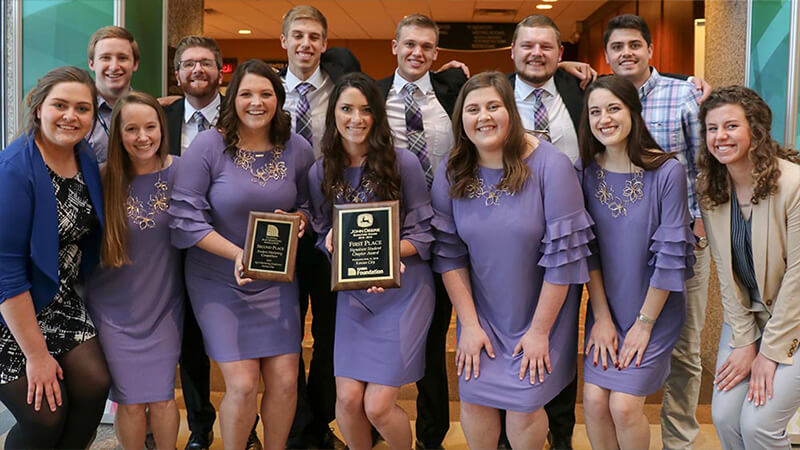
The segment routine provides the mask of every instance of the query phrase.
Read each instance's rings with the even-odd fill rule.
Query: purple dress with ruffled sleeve
[[[591,269],[601,269],[609,308],[618,334],[619,350],[623,346],[625,334],[635,322],[650,287],[671,291],[654,326],[640,368],[633,364],[621,371],[611,366],[604,371],[601,364],[593,365],[593,352],[584,359],[584,381],[611,390],[641,396],[649,395],[660,389],[669,372],[672,349],[679,336],[685,320],[685,281],[693,276],[694,254],[693,249],[694,237],[690,228],[685,169],[681,163],[671,158],[655,170],[642,172],[641,198],[632,203],[630,194],[625,204],[625,189],[633,187],[631,174],[602,171],[594,161],[584,172],[578,168],[586,201],[587,209],[595,221],[597,250],[590,260]],[[586,316],[586,340],[589,337],[594,321],[590,306]],[[606,188],[601,187],[601,178],[605,180]]]
[[[286,211],[301,210],[308,215],[307,174],[313,159],[310,147],[306,140],[293,133],[283,149],[249,154],[236,165],[232,156],[222,153],[225,147],[222,136],[217,130],[209,130],[199,134],[187,150],[177,173],[169,211],[172,243],[179,248],[187,248],[185,271],[186,284],[192,307],[202,332],[207,353],[217,361],[226,362],[300,352],[301,328],[296,280],[290,283],[257,280],[239,287],[234,278],[232,261],[200,249],[196,244],[213,230],[239,247],[244,245],[249,211],[273,212],[276,208]]]
[[[467,381],[459,377],[459,392],[462,401],[500,409],[524,412],[536,411],[550,401],[574,378],[576,369],[577,329],[580,285],[588,280],[588,243],[592,240],[591,219],[585,210],[581,190],[569,159],[551,144],[543,142],[525,160],[532,174],[518,193],[494,193],[494,188],[503,176],[503,169],[479,168],[479,179],[483,180],[483,194],[450,199],[445,163],[438,168],[432,188],[432,199],[435,215],[432,223],[435,230],[434,270],[441,273],[468,267],[477,316],[494,349],[495,359],[489,358],[484,350],[480,356],[480,376]],[[513,355],[514,348],[530,326],[544,281],[561,285],[572,285],[549,335],[549,353],[552,371],[543,383],[531,384],[529,376],[519,379],[521,354]]]
[[[425,366],[425,344],[434,309],[434,286],[429,261],[433,237],[430,223],[433,213],[423,171],[417,157],[406,150],[397,150],[397,163],[402,180],[401,219],[400,239],[409,241],[419,253],[400,259],[406,266],[401,278],[401,288],[387,289],[381,294],[369,294],[364,290],[338,291],[334,348],[334,376],[396,387],[422,379]],[[323,196],[321,185],[323,174],[321,159],[312,166],[309,176],[309,188],[313,210],[313,226],[319,237],[316,247],[327,253],[323,242],[332,226],[332,208]],[[362,167],[345,168],[344,178],[352,187],[360,185]],[[380,201],[369,192],[365,192],[364,201]],[[346,202],[340,199],[337,204]]]
[[[180,355],[184,308],[184,289],[181,251],[170,245],[168,201],[175,173],[180,162],[178,157],[174,157],[171,166],[155,173],[135,176],[131,182],[127,203],[128,223],[127,253],[130,263],[119,268],[98,266],[86,281],[85,303],[95,325],[112,378],[110,399],[123,404],[135,404],[164,401],[174,398],[174,387],[177,362]]]

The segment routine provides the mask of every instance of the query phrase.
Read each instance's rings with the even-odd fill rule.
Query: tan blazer
[[[792,364],[793,355],[798,351],[800,339],[800,166],[781,159],[779,165],[781,171],[777,192],[752,207],[752,249],[755,275],[761,299],[768,311],[759,311],[752,307],[748,290],[733,273],[731,241],[731,201],[712,209],[701,211],[719,278],[725,321],[734,329],[729,346],[742,347],[762,338],[760,352],[770,359],[782,364]]]

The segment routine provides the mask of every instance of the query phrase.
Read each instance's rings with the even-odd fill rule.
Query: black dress
[[[96,336],[96,330],[88,314],[84,303],[77,289],[78,277],[82,254],[78,244],[80,240],[96,228],[99,224],[97,216],[89,197],[88,189],[80,172],[71,178],[63,178],[48,168],[57,203],[59,247],[58,260],[59,287],[53,301],[37,314],[37,320],[44,337],[49,352],[56,360],[80,344]],[[0,384],[12,382],[25,375],[26,358],[8,328],[3,326],[0,332]]]

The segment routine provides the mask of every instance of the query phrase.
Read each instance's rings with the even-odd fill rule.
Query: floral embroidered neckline
[[[476,174],[471,184],[467,185],[466,190],[467,195],[469,199],[479,198],[483,198],[485,206],[494,206],[499,205],[503,196],[513,196],[514,194],[507,186],[505,177],[500,180],[496,185],[488,189],[486,187],[486,183],[484,179]]]
[[[625,185],[621,197],[615,194],[613,186],[606,182],[606,177],[607,171],[598,165],[595,173],[599,182],[594,196],[599,202],[610,210],[614,219],[620,216],[627,216],[628,212],[628,207],[634,204],[643,198],[643,190],[644,186],[643,179],[643,169],[636,167],[630,174],[630,178],[625,181]]]
[[[167,195],[168,185],[162,179],[162,173],[165,169],[159,170],[157,179],[153,184],[156,190],[149,198],[146,209],[140,199],[129,192],[126,202],[126,210],[129,218],[133,220],[134,224],[138,225],[139,229],[143,230],[156,227],[156,223],[155,219],[157,215],[166,211],[169,207],[169,199]]]
[[[272,156],[271,160],[257,168],[254,167],[257,157],[263,156],[265,152],[254,152],[239,148],[238,147],[233,157],[233,161],[234,165],[251,175],[251,182],[256,183],[264,187],[270,179],[277,180],[285,179],[287,172],[286,164],[282,157],[283,149],[276,147],[271,150]]]

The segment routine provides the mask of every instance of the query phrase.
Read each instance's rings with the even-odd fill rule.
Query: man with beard
[[[109,26],[98,29],[91,37],[88,48],[88,63],[90,70],[94,72],[97,91],[97,122],[94,128],[87,138],[95,153],[100,164],[107,159],[108,138],[111,124],[111,112],[118,98],[130,90],[133,73],[138,69],[140,55],[138,45],[132,33],[124,28],[116,26]]]
[[[172,103],[164,108],[167,123],[169,150],[171,154],[182,155],[200,132],[215,126],[219,117],[219,109],[222,98],[218,89],[222,79],[222,57],[215,39],[198,36],[186,36],[177,44],[174,60],[175,76],[179,87],[183,90],[184,97]],[[188,300],[185,305],[185,316],[180,363],[181,385],[186,405],[188,425],[191,433],[185,449],[209,449],[214,437],[212,430],[216,416],[214,408],[210,401],[210,362],[204,348],[202,334],[194,315],[191,304]],[[261,448],[254,426],[248,440],[248,448]]]

